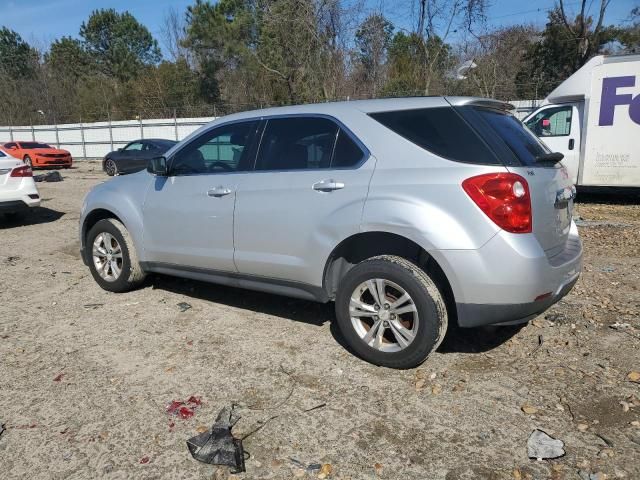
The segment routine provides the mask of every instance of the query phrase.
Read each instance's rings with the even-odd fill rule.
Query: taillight
[[[532,229],[532,215],[530,193],[527,181],[519,175],[511,173],[490,173],[469,178],[463,181],[462,186],[465,191],[484,213],[497,225],[506,231],[513,233],[530,233]]]
[[[32,177],[33,173],[31,167],[27,166],[22,166],[16,168],[11,171],[10,177]]]

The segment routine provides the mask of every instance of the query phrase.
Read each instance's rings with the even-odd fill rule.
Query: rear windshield
[[[524,127],[522,123],[509,113],[485,108],[476,107],[475,110],[479,115],[498,135],[502,139],[509,149],[517,158],[523,166],[532,166],[536,164],[536,157],[549,152],[535,135],[531,131]]]
[[[458,113],[451,107],[431,108],[370,113],[371,117],[391,130],[424,149],[442,157],[459,162],[493,165],[500,164],[500,162],[478,135]]]
[[[21,142],[19,146],[23,149],[27,149],[46,148],[52,148],[48,145],[43,143],[33,142]]]

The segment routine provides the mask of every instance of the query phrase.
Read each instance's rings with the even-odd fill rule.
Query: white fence
[[[180,140],[184,138],[199,127],[215,119],[214,117],[153,119],[70,124],[0,127],[0,143],[15,141],[37,141],[47,143],[70,151],[74,158],[101,158],[107,153],[123,146],[133,140],[144,138],[162,138]]]
[[[179,141],[201,126],[215,119],[217,117],[201,117],[197,118],[178,118],[133,120],[105,122],[51,125],[18,126],[0,127],[0,143],[15,141],[37,141],[47,143],[70,151],[73,157],[77,159],[88,158],[101,158],[109,152],[121,147],[134,140],[144,138],[160,138],[173,139]],[[522,100],[509,102],[516,107],[514,114],[521,119],[540,104],[541,100]]]

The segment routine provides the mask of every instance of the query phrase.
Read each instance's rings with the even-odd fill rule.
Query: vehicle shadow
[[[169,276],[155,274],[149,279],[152,287],[198,299],[223,304],[229,306],[280,317],[284,319],[319,326],[330,323],[330,331],[336,342],[352,354],[358,356],[349,346],[342,335],[335,319],[334,306],[333,302],[324,304],[259,292]],[[517,334],[524,325],[496,327],[461,328],[456,325],[450,325],[444,340],[437,351],[441,353],[477,353],[489,351],[499,346]]]
[[[56,221],[66,214],[65,213],[44,207],[34,207],[14,215],[0,214],[0,230],[25,226],[35,225],[48,223]]]
[[[511,326],[490,326],[470,328],[462,328],[456,325],[450,325],[443,341],[437,351],[440,353],[478,353],[490,351],[506,342],[518,333],[527,323]]]
[[[151,276],[150,282],[153,288],[166,290],[175,293],[203,300],[252,311],[280,317],[286,319],[318,326],[321,326],[327,322],[332,322],[334,318],[332,303],[324,304],[280,296],[271,294],[193,280],[185,279],[157,274]]]
[[[576,203],[593,204],[624,205],[640,205],[640,188],[625,188],[603,187],[579,187],[576,199]]]

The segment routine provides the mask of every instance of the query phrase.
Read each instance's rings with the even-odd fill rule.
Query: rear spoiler
[[[515,110],[516,107],[510,103],[492,99],[472,97],[445,97],[448,103],[449,103],[453,106],[458,106],[469,105],[496,109],[506,111],[510,111]]]

